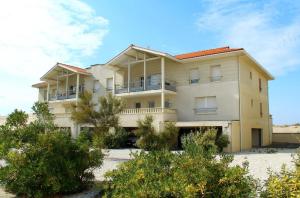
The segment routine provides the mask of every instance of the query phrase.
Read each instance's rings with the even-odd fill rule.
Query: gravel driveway
[[[271,150],[269,149],[257,149],[250,151],[246,152],[234,153],[234,160],[232,165],[242,165],[243,162],[247,160],[249,163],[249,170],[250,174],[254,176],[254,177],[263,181],[268,177],[267,171],[268,169],[279,172],[281,167],[284,163],[289,168],[293,168],[292,158],[292,154],[296,153],[296,149],[271,149],[276,153],[270,153],[266,152]],[[138,149],[112,149],[104,151],[106,155],[104,161],[103,166],[99,169],[94,170],[96,180],[104,180],[104,173],[108,171],[116,168],[118,164],[131,159],[130,154],[132,152],[139,152]],[[69,198],[86,197],[86,198],[91,197],[92,192],[88,192],[70,196],[66,196]],[[13,196],[5,192],[0,187],[0,197],[13,197]]]

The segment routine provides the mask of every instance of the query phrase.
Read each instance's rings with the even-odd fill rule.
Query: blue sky
[[[299,89],[300,81],[300,5],[297,1],[280,1],[272,0],[258,1],[216,0],[192,1],[170,0],[162,1],[154,0],[150,1],[134,0],[123,1],[65,0],[30,0],[21,3],[16,0],[11,0],[3,4],[0,9],[0,21],[3,27],[0,33],[0,52],[4,58],[0,67],[0,87],[3,91],[0,95],[0,114],[4,115],[16,108],[24,109],[30,112],[30,107],[36,98],[37,92],[29,86],[39,81],[39,77],[57,62],[64,62],[84,67],[97,63],[104,63],[132,43],[138,45],[164,51],[175,54],[223,46],[242,47],[248,51],[277,78],[270,83],[270,110],[273,115],[275,124],[288,124],[300,122],[300,109],[298,101],[300,97]],[[22,27],[24,31],[17,31]]]

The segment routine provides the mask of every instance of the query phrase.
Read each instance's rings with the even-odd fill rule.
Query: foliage
[[[93,97],[92,98],[92,93],[86,91],[82,94],[81,94],[79,102],[72,104],[71,108],[72,110],[72,114],[71,118],[78,123],[91,124],[94,126],[95,133],[101,134],[104,133],[108,133],[110,128],[117,128],[119,125],[119,117],[116,115],[121,112],[123,108],[123,103],[121,99],[117,98],[110,93],[106,96],[100,97],[98,106],[92,101]]]
[[[289,170],[284,166],[282,166],[281,172],[277,173],[269,171],[269,177],[266,182],[265,185],[265,189],[262,193],[261,197],[278,197],[282,198],[299,197],[300,191],[300,152],[298,151],[296,156],[294,158],[294,162],[296,167],[295,170]]]
[[[172,122],[166,122],[163,131],[159,132],[159,137],[161,146],[163,149],[167,149],[169,150],[174,149],[176,148],[178,144],[178,140],[179,128],[175,126],[176,125]]]
[[[127,131],[123,128],[121,127],[115,128],[117,129],[112,128],[109,133],[95,134],[93,137],[93,145],[98,148],[115,149],[119,148],[123,148],[126,146],[128,137],[129,135]]]
[[[0,180],[7,190],[11,191],[19,195],[25,195],[31,197],[41,197],[59,194],[75,192],[85,188],[89,185],[93,178],[92,169],[101,165],[103,156],[100,150],[96,149],[90,151],[89,146],[82,141],[74,142],[68,134],[60,131],[53,131],[39,134],[36,143],[24,145],[20,150],[9,151],[7,159],[8,165],[0,169]]]
[[[54,115],[50,112],[49,107],[47,102],[35,102],[32,108],[33,111],[36,118],[35,124],[41,126],[42,126],[45,128],[44,130],[48,129],[49,130],[56,128],[53,122],[54,118]]]
[[[11,114],[9,114],[6,120],[6,125],[13,128],[17,128],[17,129],[25,126],[27,122],[28,118],[28,114],[25,113],[27,112],[23,112],[25,111],[15,109]]]
[[[217,134],[213,131],[207,133],[192,134],[183,139],[185,151],[178,153],[173,153],[167,150],[153,151],[148,153],[144,152],[133,154],[134,159],[120,165],[119,169],[114,170],[106,174],[107,180],[111,182],[106,189],[105,194],[106,197],[255,197],[256,183],[248,174],[247,166],[242,167],[238,166],[229,166],[233,159],[232,156],[223,154],[217,159],[217,147],[214,143]]]
[[[204,133],[211,132],[216,133],[214,141],[214,143],[217,147],[218,152],[223,152],[223,149],[227,147],[230,142],[229,139],[228,135],[224,134],[219,134],[216,128],[212,127],[201,127],[197,130],[191,132],[194,133]]]
[[[153,117],[149,116],[146,116],[144,120],[138,120],[138,128],[139,129],[135,130],[135,134],[138,138],[136,145],[140,148],[147,150],[152,150],[171,149],[176,148],[177,144],[178,132],[178,128],[171,122],[166,122],[165,125],[164,130],[159,132],[156,131],[152,124],[153,122]]]
[[[21,148],[25,144],[27,144],[36,142],[39,133],[43,133],[47,130],[53,130],[55,126],[53,122],[53,117],[50,113],[48,109],[48,103],[35,103],[32,108],[37,118],[34,122],[32,122],[27,125],[27,121],[28,115],[23,111],[16,110],[8,116],[7,121],[5,125],[0,127],[0,155],[3,159],[11,148],[17,149]]]
[[[218,136],[217,135],[215,142],[218,148],[218,151],[221,152],[222,152],[224,148],[226,148],[229,144],[230,143],[228,135],[223,134]]]

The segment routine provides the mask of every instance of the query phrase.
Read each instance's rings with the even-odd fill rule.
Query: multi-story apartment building
[[[137,120],[143,118],[147,115],[152,115],[154,119],[154,125],[159,130],[163,128],[166,121],[174,121],[183,133],[192,129],[205,126],[218,128],[221,132],[228,135],[231,143],[227,149],[232,152],[270,144],[272,132],[272,122],[269,112],[268,81],[274,79],[267,71],[242,48],[233,49],[228,47],[218,48],[173,56],[169,54],[132,45],[130,46],[103,65],[93,65],[85,69],[58,63],[44,75],[41,78],[42,82],[32,86],[39,89],[39,101],[48,101],[51,109],[55,116],[55,121],[58,126],[70,128],[73,136],[77,136],[82,126],[79,126],[70,119],[70,109],[68,105],[75,101],[79,100],[79,94],[85,90],[93,92],[93,98],[96,103],[98,98],[109,92],[124,100],[126,107],[120,115],[120,124],[124,127],[130,129],[137,127]]]

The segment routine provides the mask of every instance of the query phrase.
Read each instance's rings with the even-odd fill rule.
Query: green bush
[[[24,195],[30,197],[39,197],[76,192],[86,188],[92,182],[93,176],[93,168],[100,166],[102,163],[103,155],[99,149],[90,150],[88,145],[83,142],[77,142],[71,139],[69,135],[60,131],[56,131],[39,134],[36,143],[31,144],[27,144],[18,150],[13,150],[9,152],[6,158],[8,165],[0,169],[0,182],[7,190],[17,194],[18,195]]]
[[[126,146],[129,135],[127,131],[123,128],[119,127],[115,129],[113,129],[107,133],[98,133],[94,134],[93,138],[93,142],[94,146],[98,148],[115,149],[127,147]]]
[[[216,134],[213,130],[212,132],[191,134],[183,139],[185,151],[178,153],[173,153],[166,150],[137,153],[133,154],[134,159],[120,165],[118,169],[112,171],[106,174],[107,180],[110,181],[104,193],[106,197],[226,197],[255,197],[256,183],[248,174],[247,166],[229,166],[233,159],[231,155],[224,154],[217,158],[217,147],[215,143]]]
[[[134,132],[137,137],[136,146],[142,149],[149,150],[173,149],[176,148],[177,144],[178,134],[178,128],[171,122],[167,122],[166,121],[165,126],[163,131],[156,131],[152,124],[154,119],[150,116],[146,116],[144,120],[139,120],[138,123],[138,129]]]
[[[295,170],[289,170],[284,166],[282,166],[281,172],[277,173],[269,171],[269,177],[266,182],[265,185],[265,190],[262,192],[261,197],[265,197],[266,198],[271,197],[286,198],[295,197],[293,198],[299,197],[300,193],[300,152],[298,151],[296,156],[294,159],[294,161],[296,168]]]

